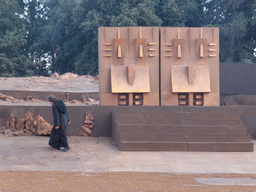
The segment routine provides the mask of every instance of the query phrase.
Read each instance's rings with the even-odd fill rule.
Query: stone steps
[[[120,142],[119,146],[122,151],[175,151],[187,151],[208,152],[249,152],[253,151],[253,143],[246,142],[242,143],[232,142],[151,142],[153,141],[141,142],[124,141]]]
[[[182,133],[178,134],[178,133],[158,134],[159,133],[142,134],[131,132],[123,132],[118,134],[121,141],[150,141],[155,142],[159,141],[166,142],[249,142],[251,138],[249,134],[190,134]]]
[[[208,121],[213,120],[213,121],[222,120],[227,121],[225,120],[232,121],[240,121],[240,115],[238,114],[218,114],[198,113],[193,113],[189,112],[185,113],[165,112],[167,113],[160,112],[160,113],[147,112],[137,113],[139,112],[127,113],[123,112],[114,113],[114,114],[117,124],[121,123],[122,124],[128,124],[132,122],[134,124],[139,123],[143,124],[148,123],[156,123],[154,124],[161,123],[162,125],[163,121],[162,123],[163,120],[168,122],[168,120],[170,120],[169,122],[176,122],[177,120],[177,123],[183,120],[204,120]]]
[[[117,125],[116,126],[116,130],[119,132],[133,132],[145,134],[146,133],[196,133],[194,134],[203,133],[207,134],[224,133],[230,133],[244,134],[248,133],[246,127],[242,126],[216,126],[196,125],[156,125],[158,126],[152,125],[141,125],[123,124],[119,124]]]
[[[144,121],[128,120],[127,120],[121,123],[117,123],[120,124],[126,124],[133,123],[131,124],[149,125],[199,125],[216,126],[243,126],[243,121],[241,120],[232,120],[234,121],[228,120],[205,120],[187,119],[160,119],[157,121],[153,119],[148,119]]]
[[[149,151],[213,151],[218,152],[231,151],[229,152],[253,151],[253,145],[250,141],[251,137],[247,134],[247,130],[239,114],[203,113],[194,113],[166,111],[161,113],[145,112],[138,113],[136,112],[115,112],[112,116],[112,121],[113,137],[118,146],[122,150]]]

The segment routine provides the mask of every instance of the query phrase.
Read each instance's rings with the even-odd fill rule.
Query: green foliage
[[[255,63],[256,31],[256,17],[255,13],[256,7],[256,0],[118,0],[16,0],[0,0],[0,76],[9,76],[48,75],[49,68],[46,67],[50,58],[51,62],[50,70],[60,72],[58,73],[73,72],[81,75],[85,74],[96,75],[98,72],[98,28],[103,26],[107,27],[128,26],[170,26],[203,27],[212,26],[220,28],[220,62],[238,62]]]
[[[50,17],[51,23],[48,27],[52,32],[48,38],[52,39],[51,51],[55,53],[57,57],[53,57],[52,69],[60,73],[73,72],[80,74],[85,74],[96,75],[98,72],[98,28],[102,26],[161,26],[162,20],[155,14],[155,10],[158,3],[150,0],[142,0],[132,1],[124,0],[120,1],[110,0],[97,0],[93,2],[89,0],[78,1],[68,0],[69,1],[59,0],[58,5],[53,8],[55,12],[51,12]],[[54,0],[51,1],[53,4]]]
[[[255,36],[254,38],[250,29],[255,26],[255,12],[256,0],[231,0],[221,1],[213,0],[205,3],[206,11],[206,23],[220,28],[220,62],[228,62],[235,63],[242,62],[251,63],[255,62],[255,58],[253,54],[253,51],[256,46],[255,41]]]
[[[15,31],[6,31],[6,35],[1,38],[0,41],[0,75],[3,76],[29,76],[31,73],[29,69],[31,64],[27,57],[24,54],[22,48],[23,48],[25,43],[26,43],[25,34],[25,27],[23,26],[20,30],[16,29],[13,30]]]
[[[16,28],[21,28],[23,22],[16,13],[20,13],[19,5],[17,0],[0,0],[0,38],[1,38],[5,35],[7,31],[11,31],[15,29]]]
[[[193,17],[203,11],[199,9],[200,2],[198,5],[198,2],[194,0],[178,0],[180,1],[172,0],[161,0],[159,4],[158,12],[157,13],[162,20],[163,20],[163,25],[161,26],[179,26],[183,27],[188,25],[189,27],[189,22],[191,22],[191,26],[193,26],[192,21]]]
[[[27,30],[29,29],[28,24],[32,23],[32,19],[28,19],[28,16],[23,15],[24,11],[24,6],[27,4],[21,0],[1,0],[0,3],[0,76],[22,76],[43,75],[47,75],[47,70],[45,67],[45,63],[41,61],[37,56],[36,58],[34,52],[29,51],[34,43],[30,41],[36,37],[34,36],[39,36],[38,29],[40,29],[36,26],[31,27],[38,30],[36,35],[35,33],[33,38],[31,38],[31,30]],[[30,3],[33,1],[29,1],[26,3]]]
[[[39,0],[25,0],[25,2],[24,6],[26,14],[23,16],[25,20],[26,27],[27,33],[27,42],[26,47],[25,47],[28,53],[39,54],[40,54],[40,50],[38,46],[37,48],[35,45],[39,40],[42,36],[44,32],[44,28],[47,23],[48,9],[43,3],[45,1]]]

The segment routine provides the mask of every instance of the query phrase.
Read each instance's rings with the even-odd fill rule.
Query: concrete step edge
[[[204,128],[202,127],[213,128],[228,128],[226,127],[233,128],[247,128],[244,126],[239,125],[237,126],[228,126],[220,125],[222,126],[210,125],[179,125],[175,124],[169,125],[171,124],[164,125],[160,125],[144,124],[116,124],[116,126],[132,126],[130,127],[139,126],[155,127],[197,127]]]
[[[142,134],[146,136],[153,135],[190,135],[203,136],[207,135],[212,136],[250,136],[250,134],[244,134],[240,133],[242,134],[238,133],[236,134],[230,133],[232,134],[228,133],[144,133],[146,134]],[[130,134],[130,132],[118,132],[118,134]]]
[[[156,145],[156,143],[160,144],[165,143],[174,143],[172,144],[177,143],[175,144],[179,143],[194,144],[206,144],[210,142],[204,140],[205,141],[196,141],[198,142],[190,141],[162,141],[162,143],[159,143],[159,141],[145,141],[144,142],[148,142],[143,144],[147,144],[151,143],[149,144],[155,143]],[[223,143],[227,144],[234,143],[232,144],[236,143],[237,144],[250,143],[250,139],[249,141],[229,141],[223,142],[225,141],[219,141],[211,142],[212,143],[219,144],[223,144]],[[138,141],[124,140],[119,141],[122,143],[122,142],[131,143],[143,142],[143,141]],[[141,144],[143,143],[139,143],[137,144]]]
[[[225,120],[229,120],[226,118],[230,117],[231,120],[240,120],[242,115],[234,113],[230,114],[225,113],[221,114],[217,113],[202,113],[184,112],[157,112],[159,113],[151,112],[117,112],[119,113],[114,113],[114,117],[115,116],[119,118],[121,115],[121,117],[134,118],[138,119],[138,118],[150,116],[162,118],[160,117],[166,117],[174,119],[182,119],[180,118],[189,119],[208,119]],[[193,117],[189,116],[191,115],[195,115]]]

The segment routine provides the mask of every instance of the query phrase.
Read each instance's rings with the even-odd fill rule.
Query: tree
[[[255,62],[255,58],[253,54],[253,50],[256,46],[254,36],[253,38],[252,29],[254,25],[255,15],[255,10],[256,0],[228,0],[224,1],[213,0],[209,1],[206,1],[205,5],[206,9],[206,23],[209,24],[205,26],[215,26],[220,28],[220,62],[245,62],[250,63]]]
[[[40,55],[40,49],[36,45],[36,44],[42,36],[44,32],[44,28],[48,21],[48,9],[45,5],[43,0],[24,0],[24,12],[23,17],[25,20],[27,35],[27,42],[26,49],[29,54],[34,54],[32,53],[38,52]]]
[[[82,17],[77,12],[79,8],[79,3],[81,2],[70,0],[52,0],[47,2],[46,6],[47,5],[51,11],[49,13],[49,23],[40,44],[44,50],[44,53],[51,55],[52,61],[52,70],[57,71],[61,74],[67,72],[74,72],[74,65],[77,55],[81,52],[83,48],[83,44],[84,40],[83,39],[81,30],[79,26],[81,23],[81,21],[77,21]]]
[[[24,75],[17,73],[16,69],[19,68],[19,64],[26,59],[22,52],[22,48],[26,42],[25,35],[25,28],[23,24],[23,20],[20,18],[18,14],[20,10],[18,1],[12,0],[2,0],[0,3],[0,76],[9,76]]]
[[[53,60],[52,65],[52,69],[61,73],[69,72],[74,72],[80,74],[87,74],[96,75],[98,72],[98,27],[105,26],[161,26],[162,21],[155,13],[158,1],[144,0],[136,0],[132,1],[126,0],[119,1],[113,0],[98,0],[94,1],[88,0],[77,1],[69,0],[51,0],[47,2],[52,6],[49,13],[50,23],[47,28],[48,40],[45,41],[50,43],[50,48]]]
[[[25,25],[24,9],[25,3],[21,0],[1,0],[0,3],[0,76],[27,76],[36,75],[47,74],[47,70],[43,67],[43,62],[28,51],[32,44],[28,45],[28,32]]]
[[[21,28],[23,23],[23,22],[16,13],[20,13],[19,5],[17,0],[1,0],[0,3],[0,38],[1,38],[5,35],[7,31],[11,31],[15,29],[16,28]]]
[[[250,62],[252,63],[256,61],[253,53],[256,46],[256,33],[255,10],[256,0],[118,0],[120,1],[112,0],[47,0],[40,8],[36,8],[37,14],[33,15],[45,15],[32,24],[33,22],[27,24],[36,27],[40,30],[34,34],[40,34],[35,38],[30,38],[34,41],[28,45],[30,53],[35,53],[34,57],[50,56],[52,60],[52,70],[60,73],[71,72],[77,73],[81,75],[86,74],[96,75],[98,72],[98,27],[137,26],[166,26],[203,27],[211,26],[220,28],[220,62]],[[30,0],[31,4],[31,8],[37,6],[34,4],[40,0]]]
[[[199,10],[200,6],[200,1],[190,0],[178,0],[180,1],[174,0],[160,0],[158,9],[157,14],[162,20],[163,22],[162,26],[180,26],[182,27],[192,25],[190,26],[194,26],[197,24],[192,24],[192,20],[194,15],[199,15],[197,14],[202,13],[202,10]]]

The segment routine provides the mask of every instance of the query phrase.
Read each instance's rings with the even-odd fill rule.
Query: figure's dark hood
[[[58,100],[54,102],[54,106],[55,104],[56,106],[62,113],[66,113],[67,111],[66,107],[63,101],[59,100]]]

